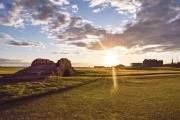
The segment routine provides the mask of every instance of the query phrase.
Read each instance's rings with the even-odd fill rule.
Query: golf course
[[[26,82],[8,83],[0,82],[0,120],[13,120],[17,119],[36,120],[40,119],[69,120],[73,119],[76,120],[92,120],[96,119],[101,120],[150,120],[180,120],[180,68],[167,68],[163,67],[161,68],[75,68],[76,74],[70,77],[56,77],[50,76],[43,80]],[[14,73],[23,68],[0,68],[1,76]]]

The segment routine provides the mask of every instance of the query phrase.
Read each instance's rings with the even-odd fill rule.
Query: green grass
[[[20,70],[25,69],[23,68],[7,68],[9,67],[5,68],[1,68],[0,66],[0,78],[4,76],[5,75],[9,74],[13,74]]]
[[[92,82],[98,79],[96,78],[79,77],[73,78],[75,77],[49,77],[42,81],[25,82],[13,83],[6,84],[8,83],[1,83],[0,86],[0,103],[4,103],[5,102],[17,100],[28,97],[37,96],[42,94],[51,93],[53,92],[65,90],[71,88],[85,84]]]
[[[76,68],[77,72],[76,76],[70,77],[49,77],[46,81],[40,82],[29,82],[14,84],[5,85],[1,85],[0,91],[7,90],[5,94],[7,93],[11,95],[10,93],[14,93],[14,96],[21,95],[36,94],[40,94],[46,91],[57,90],[65,89],[66,90],[58,92],[39,97],[26,99],[21,101],[6,104],[0,106],[0,119],[4,120],[8,119],[29,119],[36,120],[41,119],[46,120],[50,119],[59,120],[69,119],[86,120],[92,119],[105,120],[154,120],[180,120],[180,70],[176,68],[153,68],[141,70],[135,69],[120,69],[116,70],[117,78],[117,88],[114,87],[114,83],[112,77],[112,71],[109,69],[79,68]],[[67,89],[64,88],[74,86],[73,89]],[[79,85],[83,86],[75,87]]]
[[[10,68],[6,67],[4,68],[0,68],[0,74],[12,74],[20,70],[25,69],[23,68]]]

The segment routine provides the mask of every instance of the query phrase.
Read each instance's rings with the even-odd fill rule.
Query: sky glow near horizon
[[[180,58],[180,0],[30,0],[0,0],[0,66],[28,66],[35,58],[45,58],[50,59],[56,62],[59,58],[66,58],[70,59],[74,66],[78,66],[109,65],[107,56],[109,53],[116,57],[116,63],[121,64],[128,65],[133,62],[142,62],[145,58],[160,59],[164,60],[164,63],[170,63],[173,58],[176,63]]]

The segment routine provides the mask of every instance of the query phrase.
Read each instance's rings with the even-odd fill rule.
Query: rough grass
[[[11,88],[11,90],[18,89],[17,91],[22,94],[25,91],[33,86],[33,90],[37,91],[45,86],[44,90],[49,88],[49,90],[51,86],[57,87],[58,85],[62,86],[62,82],[65,85],[71,85],[72,82],[75,86],[80,83],[98,79],[96,82],[91,83],[69,90],[62,92],[58,92],[55,94],[45,96],[38,98],[34,98],[28,99],[13,103],[6,104],[0,106],[0,119],[13,119],[30,119],[35,120],[41,119],[45,120],[52,119],[62,120],[67,119],[87,120],[91,119],[108,120],[128,120],[126,119],[133,120],[180,120],[180,78],[179,69],[173,68],[152,68],[144,70],[140,70],[122,69],[116,70],[117,77],[116,86],[115,88],[114,83],[112,77],[112,73],[111,69],[78,68],[76,76],[64,78],[54,77],[50,77],[47,81],[47,85],[46,82],[37,82],[30,83],[29,87],[21,87],[17,88],[19,84],[26,84],[28,83],[19,83],[15,88]],[[49,82],[53,83],[48,86]],[[9,85],[9,87],[13,87],[13,85]],[[20,85],[25,86],[27,85]],[[9,90],[10,88],[6,89]]]
[[[11,101],[22,99],[28,97],[37,96],[42,94],[46,94],[52,92],[60,91],[68,89],[85,84],[92,82],[98,79],[96,78],[79,77],[73,78],[75,77],[48,77],[44,80],[40,81],[27,82],[11,83],[7,84],[6,82],[5,84],[3,83],[0,84],[0,104]]]

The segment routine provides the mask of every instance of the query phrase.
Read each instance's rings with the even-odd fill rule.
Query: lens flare
[[[115,67],[112,67],[112,73],[113,85],[115,91],[119,90],[118,89],[118,85],[117,80]]]

